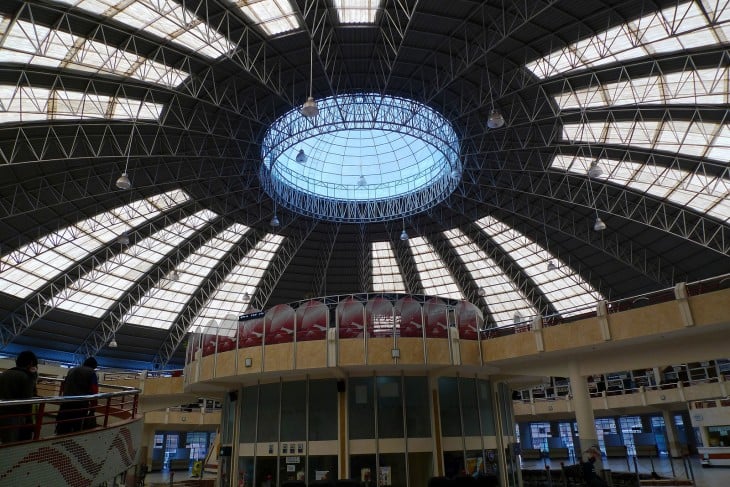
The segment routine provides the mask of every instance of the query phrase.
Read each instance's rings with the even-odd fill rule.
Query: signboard
[[[300,457],[298,456],[287,456],[285,462],[287,464],[299,464],[300,462]]]
[[[247,321],[261,318],[265,316],[265,312],[263,311],[257,311],[255,312],[239,315],[238,321]]]

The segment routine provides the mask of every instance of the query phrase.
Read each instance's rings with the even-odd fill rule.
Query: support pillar
[[[595,424],[595,419],[590,399],[586,377],[580,374],[578,363],[574,361],[569,363],[569,376],[573,398],[573,402],[580,440],[576,452],[576,456],[584,461],[587,459],[586,450],[593,447],[600,451]],[[600,454],[596,459],[595,470],[599,472],[604,468]]]
[[[519,460],[516,455],[515,430],[512,395],[509,386],[503,382],[493,382],[492,386],[494,401],[493,409],[495,417],[496,440],[499,458],[499,478],[501,487],[516,486],[523,485]]]
[[[682,457],[682,446],[678,440],[678,434],[676,429],[676,425],[674,421],[674,414],[668,410],[663,410],[662,413],[665,425],[667,447],[671,458],[678,458]]]

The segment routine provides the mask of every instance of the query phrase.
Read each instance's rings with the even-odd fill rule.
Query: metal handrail
[[[51,408],[66,403],[86,401],[88,405],[82,408],[70,410],[77,411],[83,410],[90,412],[89,419],[93,416],[95,427],[101,427],[106,428],[110,426],[110,417],[117,417],[124,421],[137,418],[141,390],[133,387],[101,384],[100,387],[117,390],[110,392],[104,392],[90,395],[70,396],[56,396],[36,397],[28,399],[6,400],[0,401],[0,419],[11,419],[26,418],[22,422],[12,421],[0,425],[0,428],[33,430],[30,440],[34,441],[54,435],[53,431],[58,423],[56,411]],[[29,412],[4,414],[2,410],[13,406],[36,406],[35,411]],[[43,377],[44,382],[59,382],[63,379],[47,378]]]

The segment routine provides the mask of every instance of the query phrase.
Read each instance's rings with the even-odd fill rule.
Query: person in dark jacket
[[[16,366],[0,374],[0,400],[6,400],[29,399],[37,395],[36,388],[38,358],[32,351],[22,351],[16,359]],[[33,431],[32,404],[27,405],[5,406],[0,407],[0,443],[7,443],[32,439]]]
[[[63,434],[75,432],[95,426],[93,418],[96,400],[83,399],[61,403],[57,417],[56,434]],[[98,377],[95,370],[98,365],[95,358],[90,357],[80,366],[70,369],[64,381],[62,396],[80,396],[98,394]]]

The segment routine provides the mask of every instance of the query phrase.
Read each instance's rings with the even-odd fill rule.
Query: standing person
[[[591,451],[594,450],[589,448],[587,461],[581,464],[583,472],[583,478],[588,487],[607,487],[608,485],[605,480],[598,476],[595,469],[596,455],[595,451]]]
[[[80,366],[70,369],[63,383],[63,396],[78,396],[98,394],[98,378],[95,370],[98,364],[95,358],[89,357]],[[80,431],[85,428],[85,419],[94,413],[94,409],[97,404],[96,400],[83,399],[61,403],[57,417],[56,434],[65,434]]]
[[[16,357],[16,366],[0,374],[0,400],[29,399],[36,395],[36,387],[38,359],[32,351],[23,351]],[[7,443],[32,439],[33,431],[32,404],[0,407],[0,443]]]

